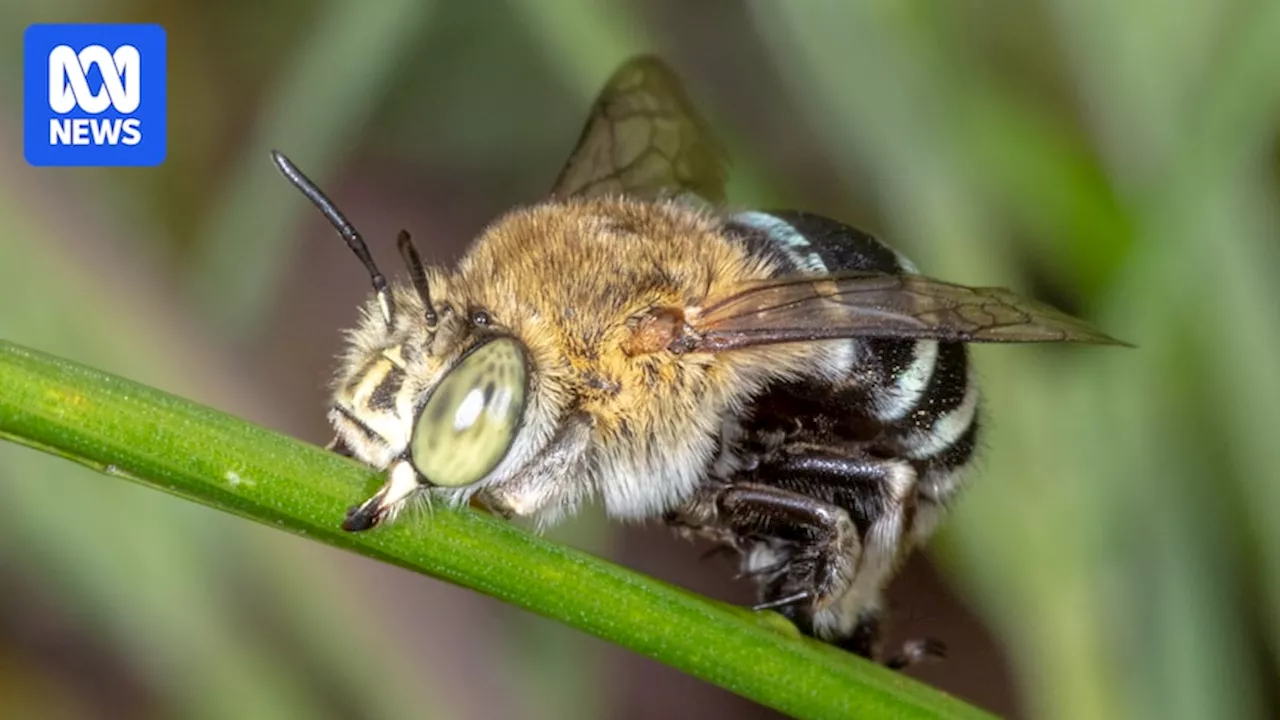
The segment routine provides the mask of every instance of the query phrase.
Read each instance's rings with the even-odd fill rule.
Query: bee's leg
[[[336,435],[324,448],[341,456],[350,458],[355,456],[352,450],[343,440],[340,435]]]
[[[914,541],[908,536],[917,497],[917,474],[911,463],[897,458],[851,457],[817,447],[795,447],[752,470],[751,480],[787,491],[799,493],[841,509],[853,524],[856,554],[846,554],[847,580],[843,586],[831,586],[840,593],[814,608],[817,635],[862,656],[880,660],[897,669],[943,653],[940,643],[931,640],[909,642],[895,655],[884,659],[881,649],[881,627],[880,594]],[[786,582],[788,573],[765,586],[767,592],[784,592],[772,586]]]
[[[881,625],[881,616],[879,611],[872,610],[860,613],[852,632],[835,643],[846,650],[867,658],[874,658],[880,656],[882,630]]]
[[[878,660],[891,669],[899,670],[946,657],[946,647],[942,642],[931,638],[919,638],[905,641],[897,653],[886,657],[882,654],[882,642],[881,613],[877,610],[864,610],[859,616],[851,633],[833,642],[837,646],[864,657]]]
[[[815,635],[815,613],[840,597],[849,587],[861,548],[856,527],[843,508],[807,495],[764,484],[741,483],[723,486],[716,494],[715,503],[719,522],[740,538],[760,538],[762,544],[748,554],[747,563],[766,576],[762,589],[760,608],[775,609],[793,621],[803,633]]]
[[[899,652],[884,661],[885,665],[892,669],[902,669],[935,660],[946,659],[946,646],[940,641],[930,638],[918,638],[907,641],[903,644]]]

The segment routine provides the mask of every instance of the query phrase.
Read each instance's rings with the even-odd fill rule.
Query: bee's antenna
[[[425,309],[425,320],[429,328],[437,324],[437,315],[432,304],[425,270],[419,254],[411,239],[410,233],[406,230],[400,230],[397,239],[397,246],[410,272],[413,284],[423,302]]]
[[[394,319],[394,307],[386,278],[378,269],[362,237],[353,225],[327,196],[284,155],[278,151],[271,150],[272,159],[284,176],[318,208],[338,232],[365,267],[369,274],[387,326],[392,327]]]

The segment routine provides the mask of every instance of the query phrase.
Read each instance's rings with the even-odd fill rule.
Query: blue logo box
[[[167,112],[166,33],[159,24],[33,24],[24,33],[24,153],[29,164],[36,166],[156,166],[164,161],[167,149]]]

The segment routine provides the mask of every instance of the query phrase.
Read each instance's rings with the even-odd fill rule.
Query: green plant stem
[[[801,637],[776,614],[758,614],[717,603],[547,541],[476,511],[438,508],[428,517],[361,534],[343,533],[338,526],[346,507],[369,494],[381,479],[372,469],[217,411],[92,369],[0,340],[0,437],[266,524],[479,591],[617,643],[773,708],[804,718],[948,717],[975,718],[987,715],[929,687],[825,645]]]

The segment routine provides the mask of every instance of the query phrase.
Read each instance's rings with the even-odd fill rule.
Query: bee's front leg
[[[583,479],[587,477],[586,452],[590,440],[592,425],[589,417],[581,413],[571,415],[565,420],[547,445],[516,474],[483,488],[479,494],[480,500],[492,511],[508,519],[515,517],[536,517],[541,524],[550,524],[575,511],[591,490]]]
[[[325,449],[347,458],[354,458],[354,451],[349,447],[340,434],[337,434],[325,447]]]

